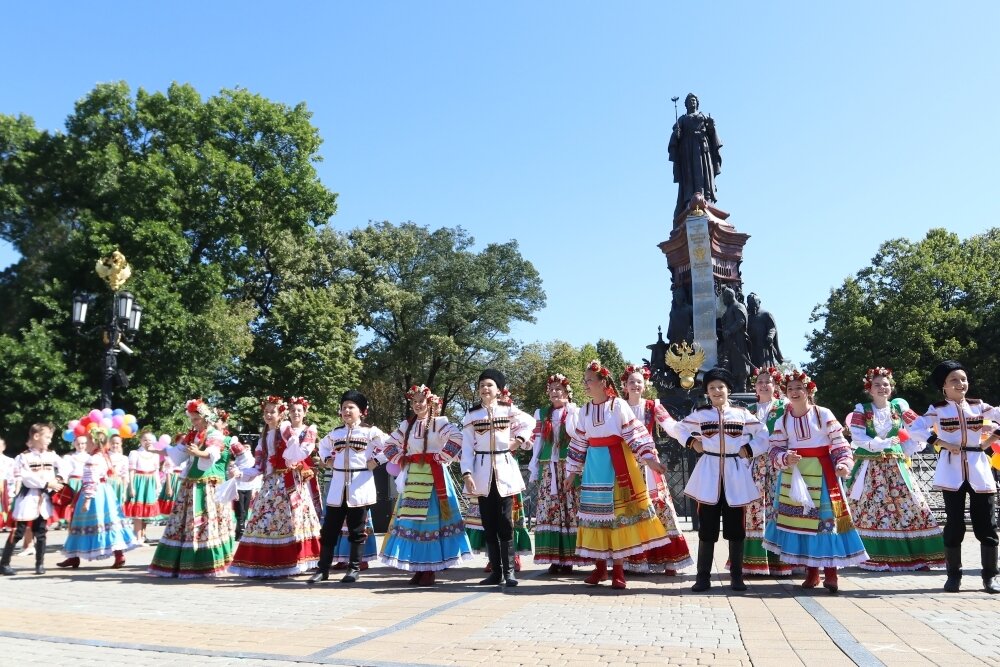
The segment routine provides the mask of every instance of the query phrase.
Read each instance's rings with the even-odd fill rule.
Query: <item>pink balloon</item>
[[[124,424],[124,420],[122,416],[113,416],[111,419],[112,426],[117,429],[120,429],[123,424]]]
[[[103,416],[101,411],[94,409],[88,414],[90,421],[95,423],[99,423]]]
[[[401,467],[397,464],[392,462],[386,463],[386,470],[388,474],[394,477],[398,476],[402,471]]]
[[[67,430],[74,430],[80,422],[80,420],[73,420],[69,422],[67,426]]]

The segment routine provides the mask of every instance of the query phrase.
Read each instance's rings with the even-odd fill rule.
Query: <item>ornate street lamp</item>
[[[102,363],[101,409],[110,408],[112,404],[112,393],[115,386],[128,388],[128,378],[124,371],[118,369],[117,358],[119,352],[134,353],[122,339],[130,341],[139,329],[143,309],[135,300],[131,292],[119,290],[131,275],[131,269],[124,256],[118,250],[111,255],[102,259],[97,262],[96,271],[101,278],[106,281],[113,292],[110,319],[104,327],[103,339],[105,346]],[[72,305],[72,322],[78,333],[86,322],[89,307],[96,299],[95,295],[82,292],[74,294]]]

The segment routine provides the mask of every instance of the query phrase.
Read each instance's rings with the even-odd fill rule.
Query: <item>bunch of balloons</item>
[[[126,414],[124,410],[106,408],[102,411],[94,409],[79,419],[68,422],[67,427],[63,434],[63,439],[67,442],[73,442],[76,437],[86,435],[91,429],[96,428],[105,432],[108,436],[119,435],[125,440],[133,437],[139,432],[139,425],[134,415]]]

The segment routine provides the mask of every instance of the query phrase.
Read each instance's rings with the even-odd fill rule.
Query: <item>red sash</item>
[[[849,507],[844,500],[839,481],[836,475],[835,467],[830,455],[829,447],[824,446],[798,449],[790,449],[789,452],[794,452],[805,458],[818,458],[822,467],[823,474],[830,497],[831,503],[835,518],[838,532],[844,532],[851,527],[851,523]]]

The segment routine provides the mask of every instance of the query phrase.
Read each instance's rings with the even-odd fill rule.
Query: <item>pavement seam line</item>
[[[835,616],[817,601],[809,597],[798,595],[794,597],[797,603],[818,622],[824,631],[845,655],[860,667],[887,667],[884,663],[854,637],[846,627],[837,620]]]
[[[448,602],[426,610],[394,624],[339,643],[310,654],[308,658],[321,660],[364,643],[408,628],[416,624],[443,612],[495,593],[497,586],[491,586],[485,590],[467,595],[453,602]],[[522,577],[521,581],[538,578],[543,574],[547,573],[547,570],[541,570],[526,577]],[[502,592],[516,594],[514,591],[509,591],[507,587],[502,587]]]

